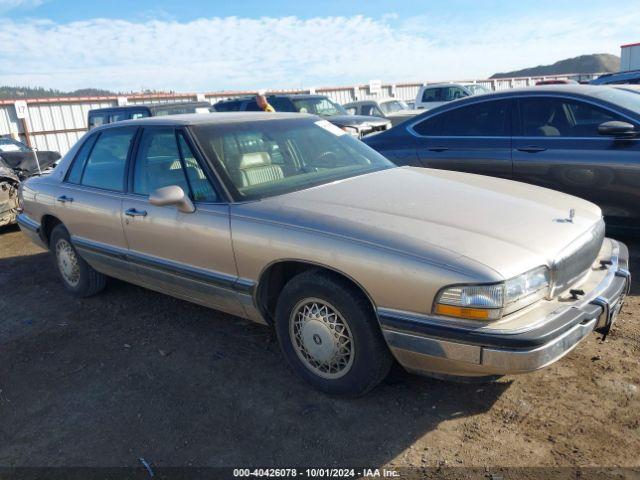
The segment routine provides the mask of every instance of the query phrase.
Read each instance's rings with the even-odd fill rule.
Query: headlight
[[[351,135],[359,138],[360,132],[357,126],[340,126],[341,129]]]
[[[549,286],[549,270],[546,266],[542,266],[501,283],[486,285],[468,285],[454,286],[445,288],[437,295],[433,310],[436,314],[460,318],[480,320],[495,320],[531,304],[545,296]]]

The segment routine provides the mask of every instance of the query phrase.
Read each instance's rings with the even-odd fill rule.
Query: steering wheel
[[[314,161],[314,163],[319,163],[321,167],[323,163],[331,163],[335,164],[338,159],[338,155],[333,151],[326,151],[318,155]]]

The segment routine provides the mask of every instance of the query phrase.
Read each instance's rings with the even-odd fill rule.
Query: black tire
[[[106,282],[106,276],[93,269],[77,252],[71,242],[69,234],[64,226],[61,224],[55,227],[50,236],[50,249],[56,270],[64,286],[73,296],[81,298],[88,297],[97,294],[105,288]],[[77,277],[77,281],[70,281],[69,276],[64,274],[62,264],[60,257],[65,254],[64,260],[68,261],[71,260],[77,262],[77,270],[74,271],[73,278]]]
[[[368,299],[347,281],[336,275],[320,270],[311,270],[298,275],[288,282],[281,293],[277,303],[275,324],[278,341],[286,359],[295,372],[314,387],[326,393],[349,396],[359,396],[365,394],[379,384],[387,375],[393,363],[393,358],[387,346]],[[291,321],[293,310],[314,300],[325,301],[341,316],[348,329],[353,347],[349,356],[354,358],[343,369],[346,373],[336,373],[340,378],[325,378],[301,359],[299,355],[304,355],[294,343]],[[323,341],[315,334],[312,339],[320,346]]]

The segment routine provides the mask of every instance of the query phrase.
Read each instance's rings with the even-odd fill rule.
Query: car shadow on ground
[[[286,366],[271,329],[112,279],[104,293],[89,299],[73,299],[62,289],[47,253],[0,259],[3,316],[0,325],[0,465],[137,465],[139,456],[156,465],[328,466],[329,461],[336,465],[382,466],[410,447],[417,439],[451,418],[469,417],[489,410],[511,383],[505,380],[483,385],[455,384],[414,376],[396,367],[385,383],[363,398],[347,399],[325,396],[300,381]]]

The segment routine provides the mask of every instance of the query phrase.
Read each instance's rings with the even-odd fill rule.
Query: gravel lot
[[[57,278],[48,254],[31,244],[16,227],[0,231],[0,466],[139,466],[139,456],[156,466],[302,466],[360,465],[365,466],[515,466],[640,466],[640,285],[637,281],[614,330],[604,344],[595,334],[560,362],[543,371],[482,385],[461,385],[412,376],[397,368],[383,385],[361,400],[345,400],[324,396],[304,385],[286,368],[270,329],[114,280],[101,295],[80,301],[67,295]],[[640,272],[640,242],[626,238],[633,256],[632,272]]]

